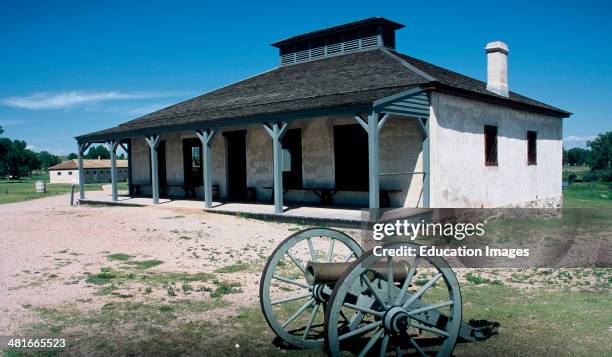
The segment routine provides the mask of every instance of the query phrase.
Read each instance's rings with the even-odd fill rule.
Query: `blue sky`
[[[503,40],[510,46],[509,83],[512,90],[575,113],[564,124],[565,146],[583,146],[585,140],[601,132],[612,130],[612,3],[608,1],[486,1],[482,2],[440,1],[358,1],[246,2],[120,1],[25,1],[3,1],[0,6],[0,123],[9,137],[24,139],[36,150],[48,150],[62,155],[76,150],[75,135],[103,129],[277,66],[277,53],[270,43],[293,35],[371,16],[382,16],[407,25],[398,34],[397,42],[399,51],[480,79],[486,79],[485,44],[491,40]]]

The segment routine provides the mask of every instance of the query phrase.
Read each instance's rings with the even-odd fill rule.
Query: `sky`
[[[401,52],[482,80],[486,80],[485,43],[500,39],[509,45],[509,84],[511,90],[574,113],[564,124],[564,146],[584,148],[585,142],[599,133],[612,130],[612,2],[608,1],[338,1],[193,1],[51,1],[5,0],[0,3],[0,124],[8,137],[26,140],[34,151],[46,150],[62,156],[77,150],[74,136],[107,128],[278,66],[278,51],[269,44],[290,36],[373,16],[382,16],[406,25],[397,35],[397,49]]]

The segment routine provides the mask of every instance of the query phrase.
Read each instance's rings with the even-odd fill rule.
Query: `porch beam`
[[[204,209],[212,208],[212,176],[211,171],[212,167],[212,163],[211,146],[217,132],[218,131],[214,129],[209,128],[197,131],[196,130],[196,134],[200,140],[202,144],[204,153],[203,154],[203,171],[204,193]]]
[[[283,191],[282,164],[282,146],[280,141],[286,132],[288,127],[288,122],[275,122],[271,124],[264,124],[263,127],[272,139],[273,143],[273,185],[274,193],[275,213],[280,214],[284,212],[283,197]]]
[[[153,204],[159,204],[159,189],[158,166],[158,156],[157,149],[159,145],[160,139],[159,135],[154,134],[145,137],[145,139],[150,148],[151,160],[151,176],[152,196]]]
[[[114,140],[110,140],[106,142],[106,144],[108,149],[110,153],[111,169],[111,175],[112,197],[112,201],[118,201],[117,186],[117,177],[116,156],[116,152],[118,145],[118,141]]]
[[[79,181],[79,199],[81,200],[85,199],[85,186],[84,188],[85,180],[85,172],[83,163],[84,159],[84,155],[86,151],[90,146],[90,143],[78,143],[78,159]]]

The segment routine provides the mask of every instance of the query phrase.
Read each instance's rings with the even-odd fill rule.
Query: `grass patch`
[[[103,285],[111,283],[113,279],[117,278],[117,274],[114,272],[109,268],[101,268],[99,273],[95,274],[88,274],[88,275],[85,281],[88,283],[96,285]]]
[[[224,295],[240,293],[242,290],[238,288],[242,285],[240,283],[221,281],[216,280],[212,282],[217,286],[216,289],[211,292],[210,296],[214,298],[220,297]]]
[[[612,208],[612,191],[606,183],[598,182],[583,183],[577,182],[571,184],[565,189],[563,191],[563,208]]]
[[[159,265],[165,262],[155,259],[152,260],[136,261],[131,261],[127,262],[127,264],[135,266],[136,269],[145,270]]]
[[[113,261],[126,261],[130,259],[131,257],[130,255],[122,253],[114,253],[116,254],[111,254],[106,256],[108,260]]]
[[[216,273],[233,273],[247,270],[251,267],[250,264],[243,262],[239,263],[237,263],[225,266],[221,268],[215,270]]]

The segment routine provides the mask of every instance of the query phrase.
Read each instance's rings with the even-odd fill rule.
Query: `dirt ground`
[[[129,312],[138,308],[142,310],[141,320],[148,323],[144,331],[149,331],[148,321],[156,319],[160,329],[154,333],[164,334],[163,326],[168,323],[187,326],[195,320],[221,321],[224,317],[237,319],[234,323],[253,326],[250,337],[263,332],[267,336],[259,342],[265,347],[270,346],[271,334],[258,312],[260,274],[270,253],[285,238],[304,226],[260,221],[185,209],[150,207],[69,206],[67,196],[57,196],[28,202],[0,205],[0,335],[17,335],[37,330],[41,323],[47,323],[45,331],[78,332],[70,329],[77,324],[77,314],[83,317],[79,322],[88,326],[111,326],[110,321],[85,317],[114,308],[127,316],[124,320],[116,316],[112,322],[121,321],[127,326],[138,324],[136,320],[130,321]],[[536,271],[525,269],[509,271],[458,269],[461,284],[489,286],[494,291],[500,286],[521,290],[536,288],[559,290],[563,283],[572,289],[589,289],[610,282],[610,270],[595,274],[591,271],[565,270]],[[163,312],[178,313],[180,308],[188,314],[179,314],[176,321],[165,320]],[[214,325],[200,325],[203,331],[214,329]],[[244,316],[245,309],[249,309],[255,320]],[[120,354],[132,354],[126,348]],[[359,232],[349,231],[350,235],[357,236]]]

